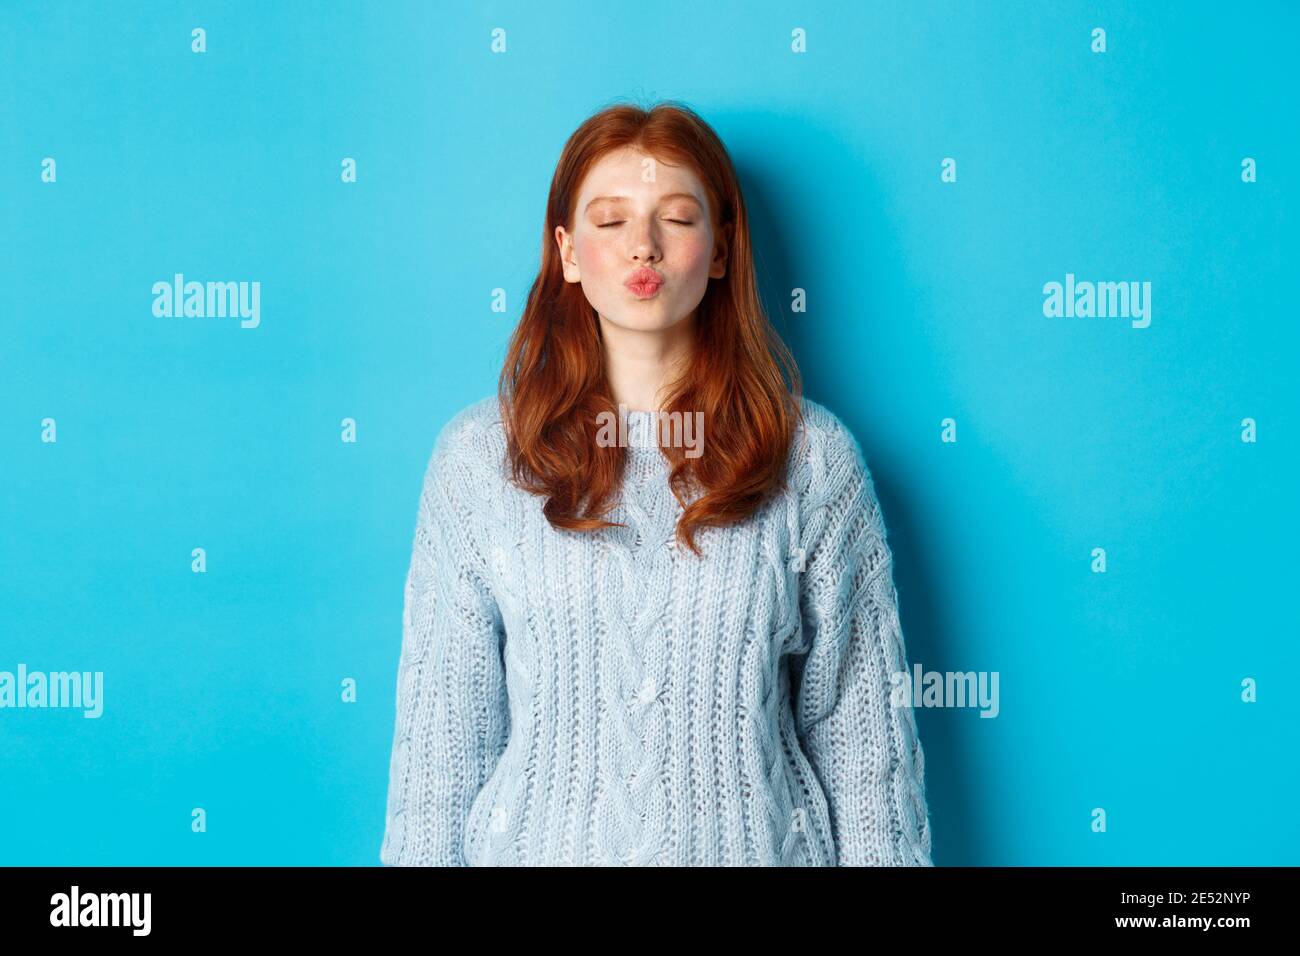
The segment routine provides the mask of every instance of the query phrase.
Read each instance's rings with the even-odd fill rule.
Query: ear
[[[731,242],[734,232],[734,223],[727,223],[719,235],[715,239],[714,257],[712,261],[709,276],[713,278],[722,278],[726,273],[726,266],[729,256]]]
[[[573,242],[563,226],[556,226],[554,235],[558,248],[564,277],[567,282],[574,283],[580,281],[580,275],[574,254]]]

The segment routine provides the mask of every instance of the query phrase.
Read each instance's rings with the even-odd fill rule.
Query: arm
[[[474,798],[490,775],[506,744],[509,717],[500,648],[501,618],[483,578],[480,552],[472,538],[471,497],[474,475],[456,453],[457,442],[454,422],[440,433],[424,477],[405,592],[402,646],[397,678],[396,711],[385,829],[380,855],[383,865],[465,866],[462,848],[466,819]]]
[[[801,608],[807,653],[792,661],[798,689],[794,707],[799,739],[827,798],[838,865],[930,866],[931,834],[924,786],[924,759],[909,698],[897,707],[891,701],[893,674],[908,672],[892,574],[892,557],[873,483],[855,439],[837,422],[822,477],[821,497],[813,505],[803,534],[809,557],[801,582]]]

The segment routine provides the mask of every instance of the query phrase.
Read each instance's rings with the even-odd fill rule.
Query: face
[[[603,321],[629,330],[663,331],[693,317],[710,279],[724,276],[729,235],[716,235],[705,187],[692,170],[685,166],[671,165],[630,147],[605,154],[588,173],[578,193],[572,233],[558,225],[555,232],[567,282],[581,282],[584,294]],[[651,270],[660,282],[630,287],[627,282],[643,269]]]

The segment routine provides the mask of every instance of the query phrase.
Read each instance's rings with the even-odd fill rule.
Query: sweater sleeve
[[[931,835],[924,783],[924,758],[909,698],[895,706],[890,696],[895,674],[908,672],[892,570],[892,556],[872,479],[855,438],[837,421],[823,463],[821,495],[806,520],[803,541],[807,556],[799,590],[805,653],[793,658],[795,724],[801,744],[827,799],[837,864],[851,866],[931,866]]]
[[[501,646],[502,628],[500,614],[485,581],[484,563],[473,536],[471,493],[475,479],[457,440],[456,420],[441,431],[424,475],[408,573],[405,579],[402,644],[396,684],[396,716],[390,765],[385,829],[380,855],[382,865],[462,866],[465,825],[473,800],[487,780],[505,748],[509,719]]]

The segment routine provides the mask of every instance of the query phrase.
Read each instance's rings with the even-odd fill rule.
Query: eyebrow
[[[628,201],[630,197],[624,196],[598,196],[589,201],[586,207],[587,210],[598,203],[605,202],[619,203]],[[702,208],[702,205],[694,194],[683,192],[675,192],[661,197],[662,202],[675,199],[688,199],[695,203]]]

